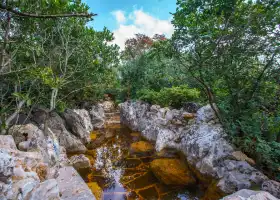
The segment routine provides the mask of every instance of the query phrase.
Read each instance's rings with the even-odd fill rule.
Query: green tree
[[[279,82],[276,81],[275,76],[279,76],[279,59],[280,61],[279,46],[280,42],[279,37],[280,5],[280,1],[243,1],[227,0],[199,1],[193,0],[189,1],[179,0],[177,2],[178,7],[174,15],[173,24],[175,27],[175,32],[172,38],[174,50],[178,52],[176,55],[185,73],[190,75],[203,90],[210,104],[226,129],[234,137],[234,141],[246,152],[248,152],[268,167],[272,164],[279,163],[279,160],[275,160],[273,156],[273,152],[279,151],[279,145],[274,145],[275,149],[270,148],[267,137],[268,131],[263,127],[276,126],[271,119],[272,112],[268,108],[276,101],[273,97],[279,90]],[[274,118],[279,115],[279,108],[274,107]],[[278,130],[273,133],[275,135],[280,134]],[[273,137],[275,142],[277,137]]]

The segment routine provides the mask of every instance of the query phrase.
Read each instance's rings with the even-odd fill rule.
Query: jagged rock
[[[50,179],[41,183],[35,188],[33,190],[29,195],[27,199],[30,200],[58,200],[60,199],[59,192],[58,184],[56,180],[54,179]]]
[[[262,186],[262,190],[266,191],[270,193],[276,197],[280,198],[280,183],[272,180],[268,180],[268,181],[263,182]]]
[[[13,189],[13,198],[11,199],[22,199],[26,200],[29,199],[28,196],[30,192],[32,192],[33,189],[39,185],[39,180],[36,180],[32,178],[28,178],[20,180],[19,181],[14,183],[13,186],[12,191]]]
[[[105,101],[102,103],[104,111],[107,112],[111,112],[115,110],[115,105],[113,101],[107,100],[109,101]]]
[[[82,142],[75,136],[68,132],[64,124],[65,124],[64,120],[57,114],[58,113],[52,112],[46,122],[45,132],[49,135],[50,135],[54,134],[57,138],[61,146],[65,147],[66,151],[70,153],[85,153],[86,149],[86,148]]]
[[[81,155],[75,155],[70,158],[70,162],[76,170],[87,168],[90,168],[91,164],[90,166],[90,160],[83,154],[79,154]]]
[[[1,135],[0,138],[0,147],[3,148],[8,149],[17,150],[17,148],[14,141],[13,137],[10,135]]]
[[[217,118],[214,111],[213,110],[209,104],[208,105],[201,107],[197,112],[197,123],[207,123],[211,121],[212,120],[216,120]]]
[[[10,128],[8,133],[13,136],[14,140],[17,146],[20,142],[26,141],[30,141],[33,139],[39,139],[36,141],[43,141],[45,138],[43,132],[36,126],[32,124],[28,124],[24,125],[15,125]],[[33,148],[35,149],[39,147],[36,145],[40,145],[41,144],[34,143],[33,146],[28,147],[31,149]]]
[[[18,165],[18,166],[14,168],[13,177],[12,176],[13,181],[23,180],[24,179],[31,178],[36,181],[39,181],[39,178],[36,172],[32,171],[25,171],[22,167],[22,165]]]
[[[85,144],[89,142],[90,140],[90,132],[91,131],[87,130],[89,125],[86,123],[89,123],[86,118],[84,118],[81,114],[80,116],[77,112],[83,113],[83,115],[88,112],[85,110],[80,110],[76,112],[70,109],[66,109],[64,113],[63,114],[63,118],[64,116],[67,125],[73,134],[78,138]]]
[[[22,151],[28,151],[30,145],[30,141],[22,141],[24,142],[20,142],[18,146],[18,149]]]
[[[65,147],[61,146],[63,147],[60,147],[60,149],[59,162],[60,166],[64,166],[69,164],[70,162],[67,156]]]
[[[0,199],[7,199],[11,197],[13,193],[12,192],[12,179],[11,179],[15,165],[14,160],[5,149],[0,149],[0,189]]]
[[[10,154],[4,149],[0,149],[0,159],[1,157],[0,164],[0,181],[5,183],[9,183],[10,181],[11,176],[13,175],[13,171],[15,166],[14,160]]]
[[[191,185],[195,183],[196,182],[190,171],[186,165],[181,161],[178,159],[169,159],[165,158],[167,159],[156,159],[151,162],[151,169],[158,179],[160,180],[167,185]]]
[[[73,111],[82,117],[83,121],[84,124],[87,132],[89,133],[93,130],[93,126],[92,125],[90,116],[88,111],[84,109],[74,109]]]
[[[236,151],[232,153],[232,156],[237,160],[241,161],[245,161],[252,165],[255,165],[256,164],[254,160],[251,158],[250,158],[242,152],[240,151]]]
[[[92,121],[93,128],[102,128],[104,126],[105,120],[105,115],[104,110],[102,104],[95,104],[97,105],[93,105],[89,113],[91,118],[91,123]]]
[[[9,125],[25,125],[31,123],[30,117],[27,115],[23,113],[19,113],[10,123]]]
[[[191,113],[195,113],[199,110],[200,106],[196,103],[192,102],[188,102],[183,104],[183,109],[188,112]]]
[[[65,147],[67,152],[70,153],[85,153],[87,149],[86,148],[82,142],[76,138],[72,136],[69,132],[66,132],[65,135],[63,134],[61,135],[60,140],[60,145],[64,146]],[[63,136],[64,135],[64,138]]]
[[[226,160],[222,161],[223,165],[220,169],[219,175],[221,178],[219,182],[218,183],[218,187],[223,191],[226,193],[233,193],[231,192],[237,189],[238,190],[250,188],[253,184],[261,186],[264,180],[268,180],[268,178],[260,172],[254,168],[250,166],[247,162],[244,161]]]
[[[44,125],[49,116],[50,110],[48,109],[37,107],[39,108],[34,108],[31,113],[32,113],[32,115],[31,120],[37,124],[41,129],[44,129]]]
[[[135,102],[129,101],[120,105],[121,121],[134,131],[139,131],[145,138],[156,142],[156,150],[159,151],[165,148],[173,148],[182,152],[191,166],[195,168],[200,175],[199,177],[208,176],[218,180],[217,188],[226,193],[231,193],[241,189],[246,189],[256,185],[261,186],[262,182],[269,180],[264,174],[252,167],[246,161],[238,160],[233,156],[234,148],[225,138],[226,136],[222,127],[219,123],[215,114],[210,105],[202,107],[198,110],[193,119],[184,120],[183,114],[187,111],[183,109],[179,110],[174,109],[172,110],[153,105],[152,106],[142,101]],[[169,123],[162,123],[162,119],[167,120]],[[171,123],[177,120],[181,123],[179,124]]]
[[[64,167],[59,170],[59,175],[57,179],[59,190],[60,188],[61,198],[64,200],[90,200],[95,200],[95,198],[91,191],[83,180],[77,172],[73,167],[67,166],[69,167]]]
[[[235,193],[225,197],[221,200],[279,200],[270,194],[270,193],[262,191],[256,191],[245,189],[243,189]]]
[[[13,136],[15,142],[18,146],[19,150],[26,151],[38,151],[41,153],[42,157],[46,163],[51,163],[49,164],[54,165],[57,161],[59,153],[59,146],[56,141],[56,137],[52,134],[51,134],[46,137],[42,131],[41,129],[40,129],[36,126],[32,124],[29,124],[25,125],[16,125],[12,126],[9,130],[9,134]]]

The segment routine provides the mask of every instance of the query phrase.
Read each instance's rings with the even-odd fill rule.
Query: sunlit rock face
[[[57,161],[60,153],[59,150],[59,145],[56,136],[51,134],[52,135],[45,136],[42,130],[40,129],[36,126],[32,124],[27,124],[25,125],[15,125],[10,128],[8,133],[14,138],[15,142],[15,143],[21,151],[40,152],[41,155],[44,160],[44,162],[54,165]]]
[[[60,199],[58,186],[56,180],[52,178],[56,176],[52,173],[53,169],[51,160],[49,160],[48,149],[43,155],[40,150],[28,152],[23,152],[18,150],[15,143],[13,139],[10,135],[0,135],[0,140],[0,199],[6,200],[15,199],[31,200],[54,199]],[[25,130],[30,130],[29,128],[32,127],[37,130],[35,126],[30,126]],[[47,158],[43,159],[45,155]]]
[[[70,162],[76,170],[87,168],[90,168],[91,166],[91,164],[89,158],[88,159],[85,155],[81,154],[79,155],[75,155],[70,158]]]
[[[277,200],[279,199],[275,197],[270,194],[270,193],[262,191],[256,191],[244,189],[241,190],[233,194],[223,198],[223,200]]]
[[[91,119],[91,123],[92,121],[93,128],[102,128],[104,126],[105,120],[105,116],[104,109],[102,104],[96,104],[95,106],[94,104],[89,112]]]
[[[88,111],[84,109],[74,109],[73,111],[79,115],[82,119],[82,122],[86,130],[87,134],[89,134],[93,129],[93,125],[92,125],[90,116]]]
[[[73,134],[78,138],[85,144],[89,142],[90,140],[90,132],[92,128],[88,114],[86,110],[76,110],[66,109],[64,113],[63,112],[63,116],[66,122],[67,127],[68,127],[72,134]]]
[[[238,190],[250,188],[254,185],[261,186],[264,181],[269,180],[264,174],[254,168],[243,159],[238,159],[233,146],[227,142],[225,133],[222,127],[218,121],[210,105],[199,108],[196,113],[189,113],[183,108],[179,110],[167,108],[162,108],[156,105],[150,105],[144,102],[138,101],[135,102],[130,101],[120,104],[121,121],[132,129],[141,132],[143,136],[150,140],[155,141],[157,151],[167,148],[174,148],[183,152],[189,164],[203,176],[208,176],[218,180],[217,186],[223,193],[232,193]]]
[[[66,200],[78,200],[76,199],[83,200],[94,200],[96,199],[94,195],[93,195],[91,191],[81,177],[73,167],[69,166],[66,166],[59,169],[59,175],[57,178],[58,186],[60,191],[61,199]]]
[[[65,147],[66,151],[69,153],[82,153],[86,152],[86,148],[85,146],[79,138],[68,131],[65,126],[65,122],[57,113],[53,112],[49,114],[50,116],[46,119],[45,124],[45,134],[48,135],[54,135],[57,139],[59,143],[59,145]]]

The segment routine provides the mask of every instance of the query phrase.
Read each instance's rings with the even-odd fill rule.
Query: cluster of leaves
[[[116,70],[119,63],[119,46],[109,44],[113,39],[113,34],[106,28],[102,31],[97,31],[86,25],[90,18],[72,17],[43,18],[29,17],[23,17],[8,10],[9,9],[15,10],[19,12],[40,15],[55,15],[88,13],[89,7],[80,1],[66,0],[62,1],[52,0],[44,0],[40,1],[30,0],[24,1],[3,1],[1,5],[7,7],[7,10],[1,10],[1,39],[2,51],[0,57],[0,111],[2,124],[4,124],[6,119],[14,112],[25,109],[29,110],[31,105],[37,104],[53,109],[57,108],[61,110],[80,101],[96,101],[101,95],[103,90],[113,86],[116,82]],[[20,108],[18,106],[21,101],[29,103]]]
[[[123,92],[126,97],[125,99],[130,98],[134,99],[140,97],[137,93],[141,90],[149,89],[157,92],[166,87],[178,86],[185,82],[187,76],[184,74],[182,74],[178,68],[174,67],[177,63],[177,60],[172,57],[169,53],[170,45],[170,41],[166,39],[164,35],[156,35],[151,38],[142,34],[137,34],[135,38],[129,39],[126,43],[125,49],[122,53],[122,61],[123,63],[120,68],[120,81]]]
[[[245,152],[256,159],[259,166],[267,170],[271,176],[279,177],[279,145],[280,139],[279,120],[279,101],[280,87],[279,83],[280,37],[279,27],[280,15],[280,2],[267,0],[261,1],[238,1],[232,0],[194,1],[177,0],[177,8],[172,22],[175,27],[175,32],[172,39],[174,48],[181,65],[190,76],[200,87],[210,103],[218,106],[217,114],[221,122],[232,137],[232,141]]]
[[[147,89],[140,90],[138,93],[139,99],[142,100],[146,101],[152,104],[156,104],[165,107],[171,107],[178,108],[182,107],[184,103],[189,102],[198,101],[200,96],[200,92],[198,89],[194,89],[190,88],[186,85],[180,85],[180,86],[168,88],[163,88],[158,92],[157,92],[153,90]]]

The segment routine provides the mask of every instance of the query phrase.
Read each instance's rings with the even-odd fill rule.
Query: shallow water
[[[88,148],[93,150],[88,150],[85,155],[90,159],[93,165],[92,169],[79,172],[80,174],[98,199],[109,200],[120,200],[145,199],[154,200],[152,199],[173,200],[191,200],[198,199],[202,194],[197,185],[195,188],[187,188],[184,186],[168,186],[160,182],[154,175],[150,169],[150,162],[157,157],[156,152],[153,150],[147,153],[132,153],[130,146],[133,142],[142,141],[144,140],[139,133],[132,132],[127,128],[118,124],[108,126],[102,130],[92,132],[91,136],[92,141]],[[165,153],[166,156],[179,158],[179,154],[171,150]]]

